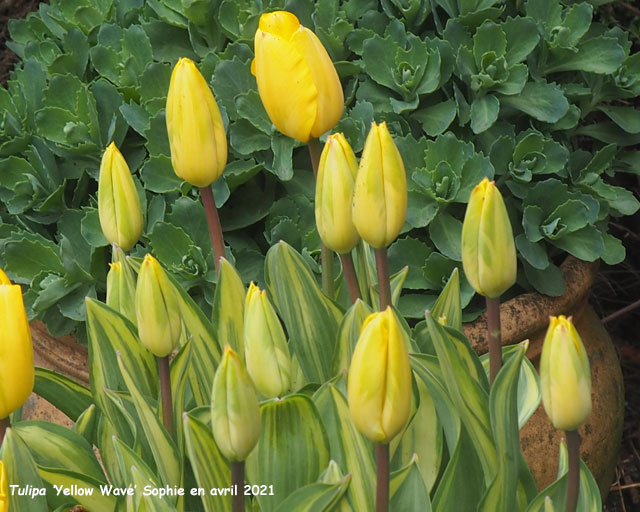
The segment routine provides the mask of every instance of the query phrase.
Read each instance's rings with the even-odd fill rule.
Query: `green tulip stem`
[[[360,291],[356,274],[352,258],[350,252],[345,254],[339,254],[343,269],[344,276],[348,286],[351,302],[354,303],[361,298]]]
[[[9,417],[4,418],[0,419],[0,445],[1,445],[5,435],[6,431],[10,426],[10,422]]]
[[[565,505],[565,512],[576,512],[579,493],[580,477],[580,437],[577,430],[565,432],[568,454],[568,482],[567,495]]]
[[[390,279],[389,272],[389,266],[386,247],[375,249],[376,262],[378,277],[379,297],[380,311],[383,311],[392,304],[391,299]]]
[[[389,444],[378,443],[376,447],[377,478],[376,497],[376,512],[389,512],[389,478],[390,474],[389,465]]]
[[[213,248],[214,259],[216,270],[219,274],[220,268],[220,258],[225,257],[225,248],[223,234],[217,209],[214,198],[213,191],[211,186],[210,186],[200,188],[202,201],[204,206],[207,221]]]
[[[325,294],[332,299],[334,298],[333,265],[333,256],[331,251],[322,243],[321,248],[322,283],[322,287]],[[313,169],[314,177],[317,179],[318,168],[322,150],[322,146],[318,138],[310,138],[307,144]]]
[[[239,461],[237,462],[231,462],[231,471],[232,487],[235,491],[232,495],[232,512],[244,512],[245,508],[244,491],[244,461]]]
[[[161,392],[162,412],[162,416],[164,427],[172,438],[174,437],[173,414],[172,396],[170,372],[169,360],[169,356],[157,357]]]
[[[369,269],[367,261],[365,242],[362,239],[356,247],[356,261],[358,268],[358,282],[360,286],[360,296],[369,298],[363,300],[367,301],[371,304],[370,288],[369,283]]]
[[[501,329],[500,318],[500,302],[499,298],[492,298],[486,297],[487,313],[488,342],[490,366],[490,382],[493,383],[502,365]]]

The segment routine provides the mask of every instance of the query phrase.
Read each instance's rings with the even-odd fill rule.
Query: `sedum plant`
[[[638,173],[635,145],[640,141],[637,113],[625,102],[640,95],[640,58],[632,50],[631,34],[602,24],[590,3],[552,0],[462,2],[450,0],[304,0],[299,2],[232,0],[209,1],[131,0],[52,0],[24,19],[10,21],[11,49],[22,58],[0,95],[0,263],[14,281],[27,286],[25,301],[29,317],[44,321],[54,336],[72,332],[86,340],[84,296],[104,298],[110,248],[99,227],[97,187],[101,155],[112,141],[121,150],[131,170],[143,214],[143,235],[131,254],[140,258],[150,250],[209,316],[213,306],[217,272],[197,188],[174,175],[164,108],[173,65],[183,56],[195,62],[215,94],[229,143],[227,167],[212,187],[228,246],[226,255],[239,270],[244,282],[265,286],[264,258],[269,246],[283,239],[299,251],[317,274],[321,242],[314,225],[314,188],[305,147],[277,130],[263,106],[251,68],[260,13],[287,7],[316,35],[333,61],[344,92],[344,110],[336,129],[359,154],[371,121],[386,122],[404,158],[408,189],[407,215],[400,237],[388,248],[392,274],[408,266],[404,292],[397,306],[404,315],[416,319],[432,305],[454,267],[462,269],[460,238],[464,210],[472,189],[483,177],[495,180],[504,196],[516,240],[519,288],[557,296],[565,290],[558,264],[567,253],[586,261],[622,262],[625,247],[608,229],[608,219],[636,212],[639,204],[632,194],[611,180],[618,172]],[[482,302],[472,300],[474,291],[461,274],[462,301],[466,320],[476,315]],[[357,273],[374,264],[372,253],[362,249]],[[339,286],[334,298],[346,306],[348,294]]]

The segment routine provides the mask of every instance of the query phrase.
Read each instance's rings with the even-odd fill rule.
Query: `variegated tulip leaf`
[[[215,330],[215,336],[221,345],[229,344],[244,362],[243,330],[244,312],[244,306],[246,291],[238,272],[227,259],[222,258],[214,298],[212,317],[212,323]]]
[[[348,488],[350,482],[351,476],[347,475],[341,482],[333,484],[321,483],[313,483],[298,489],[282,502],[277,508],[277,512],[330,512],[336,510],[336,507],[343,497]]]
[[[391,473],[389,486],[390,498],[389,509],[394,510],[402,511],[419,510],[425,512],[432,512],[431,503],[428,491],[426,487],[418,465],[418,456],[414,455],[407,465],[396,471]]]
[[[73,426],[73,430],[82,436],[92,445],[98,445],[96,434],[100,413],[95,404],[91,404],[78,418]]]
[[[47,494],[50,505],[55,507],[67,503],[77,503],[90,510],[111,511],[115,510],[117,500],[114,496],[104,494],[101,488],[105,483],[94,479],[86,475],[68,470],[42,467],[37,468],[43,480],[53,487],[52,492]],[[80,492],[71,496],[67,496],[62,493],[57,495],[55,487],[73,490],[75,485]]]
[[[348,309],[343,318],[338,331],[338,336],[332,365],[334,374],[348,370],[351,360],[352,354],[360,334],[361,326],[364,321],[373,311],[366,303],[359,299]]]
[[[34,392],[48,401],[68,416],[72,421],[76,421],[81,414],[93,403],[93,398],[89,389],[66,376],[48,369],[36,367],[35,372]]]

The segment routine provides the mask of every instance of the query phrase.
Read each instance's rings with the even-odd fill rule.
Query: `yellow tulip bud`
[[[462,230],[462,259],[465,276],[476,292],[490,298],[497,298],[514,284],[516,279],[517,261],[513,233],[505,205],[502,197],[494,182],[484,178],[472,191],[465,215]]]
[[[385,311],[373,313],[363,323],[362,330],[352,358],[348,376],[348,399],[351,416],[357,428],[369,439],[378,443],[387,443],[404,428],[409,418],[412,392],[410,363],[407,349],[408,339],[391,308],[387,307]]]
[[[212,391],[211,420],[213,436],[221,452],[231,461],[244,461],[255,446],[259,438],[261,427],[260,408],[256,392],[253,384],[236,353],[232,350],[230,346],[226,344],[221,361],[214,378]]]
[[[145,347],[158,357],[168,356],[176,346],[180,338],[182,325],[176,293],[172,285],[158,261],[147,253],[140,267],[136,289],[135,300],[135,305],[139,337]]]
[[[194,62],[187,58],[181,58],[174,67],[171,77],[166,106],[166,122],[170,146],[172,163],[175,173],[182,179],[197,187],[205,187],[211,185],[222,173],[227,161],[227,143],[222,118],[212,92],[204,78],[198,70]]]
[[[135,298],[135,292],[136,286],[134,274],[121,249],[116,248],[114,252],[114,260],[110,265],[110,269],[107,275],[107,281],[106,304],[126,317],[135,325],[136,323]]]
[[[3,419],[22,406],[32,392],[34,383],[34,372],[32,341],[27,316],[23,302],[21,286],[11,284],[5,273],[0,270],[0,406],[0,419]]]
[[[591,377],[589,359],[579,335],[572,322],[571,317],[560,316],[552,317],[544,340],[540,363],[540,371],[542,399],[545,410],[555,428],[566,431],[577,430],[584,422],[590,414],[592,405],[591,398]]]
[[[0,512],[9,512],[9,504],[8,483],[4,463],[0,460]]]
[[[143,217],[139,197],[129,168],[123,156],[113,142],[106,149],[103,155],[100,168],[98,187],[98,210],[101,227],[105,237],[110,243],[115,244],[126,251],[132,248],[138,240],[143,230]]]
[[[281,396],[289,389],[291,381],[291,359],[284,331],[273,307],[266,295],[266,291],[262,291],[252,282],[245,298],[244,339],[245,359],[248,372],[260,393],[269,398]]]
[[[255,59],[252,63],[252,72],[256,77],[259,94],[270,119],[280,132],[305,143],[311,137],[318,137],[335,126],[342,114],[344,107],[344,98],[341,83],[331,60],[322,44],[312,31],[302,26],[296,16],[286,10],[262,14],[255,36]]]
[[[352,250],[359,241],[359,236],[351,219],[353,199],[353,193],[358,167],[355,155],[351,147],[342,133],[329,135],[320,159],[316,184],[315,205],[315,215],[318,232],[325,246],[338,253],[345,254]]]
[[[367,137],[363,151],[356,180],[352,213],[354,225],[362,239],[375,248],[387,247],[399,234],[405,220],[407,209],[407,186],[404,165],[400,154],[384,122],[378,125],[374,122]]]

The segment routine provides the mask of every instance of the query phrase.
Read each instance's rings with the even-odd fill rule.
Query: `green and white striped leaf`
[[[110,481],[114,486],[125,487],[129,484],[125,480],[121,472],[117,455],[113,445],[113,437],[120,437],[112,424],[105,415],[101,415],[98,420],[97,433],[98,446],[100,447],[100,452],[101,460]]]
[[[216,339],[223,345],[229,344],[244,362],[243,328],[244,314],[244,307],[246,291],[242,281],[237,271],[227,259],[221,257],[220,264],[220,271],[215,291],[212,315],[212,323],[215,330]]]
[[[324,294],[318,285],[313,274],[301,255],[282,240],[270,248],[265,259],[265,280],[275,306],[287,329],[291,347],[296,355],[306,380],[311,383],[323,383],[331,377],[332,361],[338,333],[338,327],[343,315],[339,307]]]
[[[67,470],[85,475],[103,484],[107,481],[91,446],[81,435],[60,425],[43,421],[25,421],[17,424],[14,429],[29,448],[36,464],[41,467]]]
[[[227,488],[231,486],[230,471],[229,464],[217,447],[210,428],[195,417],[186,413],[183,417],[184,431],[186,443],[186,453],[190,461],[199,488],[203,488],[206,493],[201,497],[204,512],[227,512],[231,510],[230,498],[210,495],[209,490],[213,488]]]
[[[138,454],[119,439],[115,435],[112,439],[113,448],[115,452],[122,476],[124,481],[130,484],[133,480],[133,476],[131,472],[132,467],[136,467],[146,481],[154,481],[156,488],[162,484],[151,468],[142,460]]]
[[[341,482],[333,484],[321,483],[316,483],[310,484],[299,489],[293,493],[278,506],[277,512],[330,512],[334,510],[344,495],[349,485],[351,476],[347,475]]]
[[[336,383],[328,382],[315,392],[313,399],[323,420],[328,436],[332,458],[345,473],[351,474],[352,478],[347,493],[347,497],[355,512],[374,510],[374,503],[376,475],[375,461],[373,455],[373,444],[364,437],[357,429],[351,418],[346,397],[338,388]],[[341,380],[337,384],[344,384]]]
[[[140,469],[134,466],[131,469],[132,480],[137,490],[128,502],[131,502],[133,506],[132,510],[139,512],[175,512],[176,508],[164,500],[152,494],[146,495],[143,493],[145,486],[150,485],[156,487],[155,481],[147,478]]]
[[[181,348],[171,362],[170,372],[172,392],[174,425],[178,442],[177,446],[180,459],[184,453],[184,447],[183,424],[179,419],[183,411],[186,410],[187,394],[189,390],[189,373],[191,361],[191,340],[188,340]]]
[[[347,371],[350,365],[352,355],[360,334],[362,324],[369,315],[374,312],[366,303],[359,299],[348,309],[343,318],[339,328],[337,342],[333,359],[333,374],[336,375],[342,371]]]
[[[456,266],[453,270],[445,287],[440,294],[431,312],[434,318],[440,322],[459,331],[462,331],[462,314],[460,290],[460,281],[458,268]]]
[[[145,435],[151,449],[163,485],[180,486],[181,482],[181,471],[176,447],[168,433],[158,419],[157,413],[136,386],[134,381],[125,367],[122,358],[118,355],[118,363],[136,410]]]
[[[85,438],[90,445],[98,445],[96,434],[97,426],[100,414],[95,404],[91,404],[78,418],[73,427],[73,430]]]
[[[274,496],[261,495],[256,497],[262,512],[273,512],[284,499],[298,489],[316,481],[329,462],[329,445],[324,427],[314,403],[306,395],[292,395],[280,400],[275,400],[264,403],[261,407],[261,417],[262,427],[259,441],[256,447],[249,456],[246,462],[247,477],[250,483],[273,485]]]
[[[418,465],[418,456],[414,455],[406,466],[390,474],[390,498],[389,509],[395,511],[412,511],[431,512],[431,503],[428,491],[424,484],[424,480],[420,472]]]
[[[35,489],[44,489],[43,483],[35,463],[26,444],[13,429],[9,428],[6,432],[0,451],[0,459],[4,462],[8,485],[18,485],[23,488],[30,486]],[[9,510],[24,512],[40,512],[48,510],[46,496],[42,495],[33,496],[13,494],[9,493]]]
[[[409,267],[405,266],[401,270],[390,276],[391,303],[395,307],[397,307],[400,296],[409,271]],[[377,282],[375,286],[372,284],[369,291],[373,306],[377,310],[379,310],[379,291],[378,291]]]
[[[330,484],[339,484],[344,480],[345,476],[338,465],[334,460],[331,460],[326,470],[321,475],[318,481],[319,483]],[[333,509],[334,512],[353,512],[353,509],[348,500],[346,495],[344,493],[335,505]],[[350,475],[348,475],[350,480]]]
[[[518,410],[518,422],[520,430],[528,420],[539,407],[541,400],[541,391],[539,375],[535,368],[529,359],[524,358],[519,372],[517,400]],[[518,345],[511,345],[502,348],[502,356],[504,362],[518,350]],[[490,368],[489,363],[489,353],[481,355],[481,361],[486,374],[488,377]]]
[[[63,375],[48,369],[36,367],[35,372],[34,392],[48,401],[75,422],[78,418],[93,402],[93,398],[89,389],[82,385]]]
[[[38,470],[43,480],[52,486],[56,486],[71,490],[74,485],[78,488],[86,489],[86,494],[82,495],[64,496],[65,495],[56,496],[55,492],[51,493],[49,501],[53,506],[57,506],[74,501],[86,508],[90,510],[96,510],[110,512],[115,510],[117,503],[117,499],[113,496],[107,496],[102,494],[100,487],[104,482],[97,481],[90,477],[79,473],[62,469],[58,469],[39,467]]]

